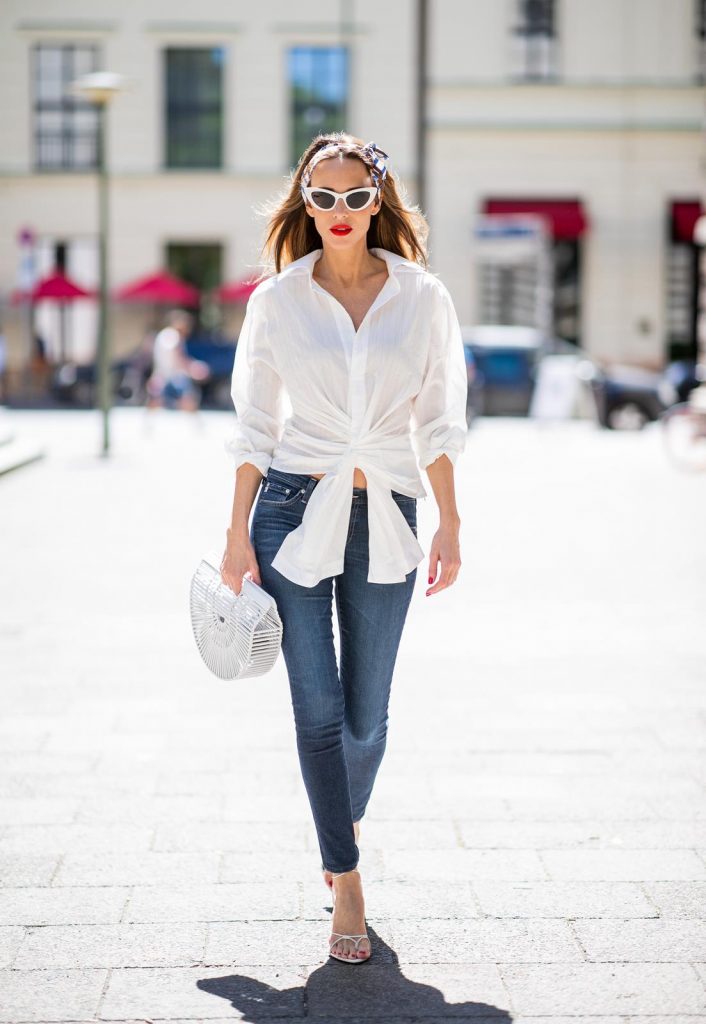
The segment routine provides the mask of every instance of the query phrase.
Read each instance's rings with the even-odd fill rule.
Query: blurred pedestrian
[[[7,375],[7,346],[6,337],[1,324],[0,326],[0,403],[5,404],[8,396]]]
[[[147,408],[152,409],[167,406],[196,413],[200,405],[200,389],[197,382],[205,380],[209,374],[209,367],[203,361],[192,359],[186,349],[186,341],[193,329],[194,319],[190,314],[182,310],[174,310],[167,316],[167,325],[158,332],[154,340],[152,356],[152,372],[147,382]]]

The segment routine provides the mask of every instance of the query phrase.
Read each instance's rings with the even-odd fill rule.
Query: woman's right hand
[[[227,529],[227,545],[220,567],[221,579],[239,596],[242,586],[242,578],[248,574],[255,584],[261,585],[259,569],[254,549],[248,535],[238,538],[234,538],[230,529]]]

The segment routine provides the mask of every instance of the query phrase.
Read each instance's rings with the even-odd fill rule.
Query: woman
[[[179,409],[197,412],[200,404],[200,394],[196,382],[205,380],[209,372],[208,365],[202,361],[193,359],[188,354],[186,342],[193,328],[194,318],[186,311],[176,310],[169,314],[167,326],[158,332],[155,338],[152,352],[153,368],[146,385],[148,397],[147,408],[151,409],[176,402]]]
[[[236,481],[231,524],[221,568],[222,579],[238,594],[246,573],[275,598],[283,624],[282,650],[288,674],[300,763],[321,850],[324,879],[335,899],[329,954],[354,964],[370,958],[359,861],[358,831],[385,748],[390,689],[395,659],[423,550],[417,541],[416,498],[427,496],[417,467],[426,469],[439,509],[439,526],[430,544],[428,596],[453,584],[460,568],[459,517],[455,501],[453,465],[465,446],[467,378],[459,324],[447,289],[426,267],[426,223],[417,209],[407,206],[379,148],[344,132],[318,135],[304,153],[285,193],[271,212],[265,250],[273,259],[275,274],[260,282],[251,295],[236,351],[231,391],[238,419],[226,446],[235,459]],[[340,675],[331,623],[334,591],[340,635]],[[250,532],[247,519],[260,484]],[[285,421],[285,394],[293,410]]]

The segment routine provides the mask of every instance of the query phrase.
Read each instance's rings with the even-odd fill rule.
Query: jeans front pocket
[[[301,499],[305,489],[287,485],[277,480],[266,479],[258,497],[258,503],[267,506],[276,506],[280,508],[286,508],[294,505]]]

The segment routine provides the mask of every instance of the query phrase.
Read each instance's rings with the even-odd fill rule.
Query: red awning
[[[163,271],[139,279],[118,289],[115,294],[115,298],[120,301],[140,302],[194,306],[199,303],[199,293],[197,289],[185,281]]]
[[[246,303],[250,295],[257,285],[258,281],[253,281],[242,279],[228,284],[221,285],[217,290],[216,296],[219,301],[225,303]]]
[[[550,222],[552,234],[555,239],[571,239],[580,237],[588,227],[588,221],[580,200],[520,199],[487,199],[484,204],[483,212],[487,214],[504,213],[533,213],[545,216]]]
[[[673,239],[676,241],[693,243],[693,235],[696,222],[702,214],[703,210],[700,200],[691,201],[676,201],[672,203],[671,210]]]
[[[95,297],[96,292],[87,290],[75,283],[60,270],[55,270],[50,274],[38,281],[30,293],[15,290],[12,295],[13,304],[30,300],[34,303],[48,298],[62,302],[70,302],[77,299]]]

